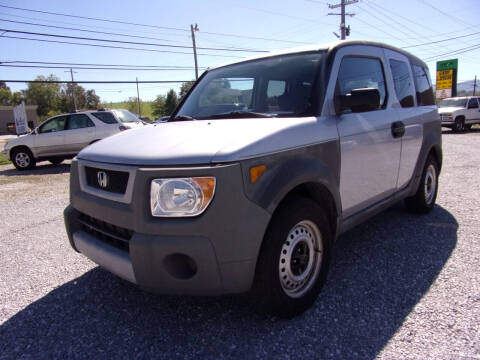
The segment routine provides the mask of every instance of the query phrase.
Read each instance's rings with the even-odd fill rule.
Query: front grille
[[[87,184],[92,187],[105,191],[110,192],[121,194],[125,193],[127,187],[129,176],[128,172],[103,169],[95,168],[86,166],[85,171]],[[104,172],[106,175],[106,185],[102,186],[99,184],[98,175],[99,172]]]
[[[448,114],[440,114],[441,121],[453,121]]]
[[[133,234],[133,231],[107,223],[103,221],[89,216],[85,214],[81,213],[79,217],[79,221],[81,224],[82,230],[98,239],[99,240],[104,242],[117,248],[129,252],[129,242]]]

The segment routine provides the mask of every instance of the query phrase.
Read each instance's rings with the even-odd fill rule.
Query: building
[[[0,106],[0,135],[16,134],[15,128],[15,124],[13,112],[13,106]],[[30,129],[34,129],[38,124],[37,105],[25,105],[26,110],[28,126]]]

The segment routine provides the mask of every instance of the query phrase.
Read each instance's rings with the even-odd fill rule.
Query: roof
[[[209,70],[229,65],[265,58],[283,55],[306,52],[321,51],[335,51],[342,47],[358,45],[380,47],[398,52],[403,54],[418,63],[423,64],[426,68],[426,64],[419,58],[404,50],[384,43],[378,42],[358,40],[341,40],[332,42],[320,44],[307,45],[280,50],[276,50],[266,53],[231,62],[225,63],[209,68]]]

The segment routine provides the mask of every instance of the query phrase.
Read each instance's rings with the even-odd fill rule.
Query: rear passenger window
[[[394,84],[395,92],[400,103],[402,107],[414,107],[414,90],[412,81],[408,65],[405,62],[391,59],[390,62],[390,66],[392,73]]]
[[[384,74],[382,65],[379,59],[375,58],[359,57],[345,57],[342,60],[337,81],[336,90],[336,95],[345,95],[349,93],[354,89],[365,88],[375,88],[379,90],[381,107],[386,106],[386,91]]]
[[[116,124],[117,122],[117,121],[111,112],[97,112],[91,114],[101,121],[107,124]]]
[[[416,93],[417,101],[418,106],[435,105],[433,90],[427,74],[422,66],[413,65],[413,69],[414,81],[416,89]]]
[[[286,90],[286,82],[277,80],[269,80],[267,87],[267,97],[266,102],[268,110],[266,111],[275,111],[280,110],[279,101],[279,97],[285,94]]]
[[[479,106],[476,98],[471,98],[468,103],[468,109],[472,109],[480,107]]]
[[[72,129],[78,129],[82,128],[93,127],[95,126],[91,120],[89,119],[87,115],[81,114],[78,114],[74,115],[70,115],[70,117],[68,121],[67,130]]]

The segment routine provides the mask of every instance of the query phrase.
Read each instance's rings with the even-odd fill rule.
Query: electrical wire
[[[130,71],[185,71],[194,70],[194,68],[189,69],[181,68],[133,68],[111,67],[86,67],[68,66],[64,66],[30,65],[20,65],[0,64],[0,68],[2,67],[19,68],[33,68],[56,69],[66,69],[89,70],[107,70]]]
[[[5,61],[0,61],[0,64],[9,64],[13,63],[28,64],[44,64],[65,65],[69,65],[69,67],[74,66],[91,66],[120,67],[143,68],[174,68],[191,69],[195,68],[191,66],[182,66],[160,65],[141,65],[119,64],[105,64],[83,63],[57,62],[32,61],[18,60],[7,60]],[[199,67],[199,69],[204,69],[204,67]]]

